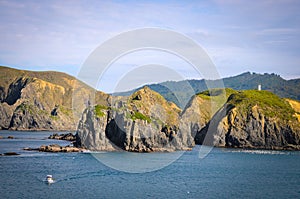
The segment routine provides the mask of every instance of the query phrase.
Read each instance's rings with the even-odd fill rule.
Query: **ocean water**
[[[66,141],[51,140],[45,139],[52,133],[48,132],[20,132],[0,131],[1,136],[13,135],[16,139],[0,139],[0,153],[12,151],[22,154],[18,156],[0,156],[0,198],[300,198],[300,152],[252,150],[221,149],[215,148],[204,158],[199,158],[199,145],[192,150],[179,155],[175,153],[129,154],[125,152],[111,153],[45,153],[33,151],[22,151],[23,147],[38,147],[43,144],[57,143],[61,145],[68,145]],[[132,168],[138,164],[144,168],[152,167],[153,162],[163,162],[173,155],[179,157],[166,166],[159,166],[151,172],[144,172],[138,168],[140,173],[124,172],[132,163]],[[47,174],[52,174],[56,182],[50,185],[43,182]]]

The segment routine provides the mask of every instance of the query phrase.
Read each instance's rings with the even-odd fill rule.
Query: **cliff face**
[[[179,129],[179,115],[180,109],[174,104],[166,101],[162,96],[146,87],[143,88],[135,93],[128,98],[119,98],[114,101],[112,107],[100,107],[90,108],[85,111],[79,124],[79,127],[77,131],[77,144],[92,150],[111,150],[120,149],[128,151],[139,152],[167,151],[184,150],[191,148],[194,144],[193,138],[190,132]]]
[[[77,121],[80,119],[76,117],[76,113],[80,113],[80,116],[85,107],[91,93],[96,93],[97,98],[101,98],[101,103],[107,103],[109,96],[103,93],[96,92],[85,84],[66,74],[55,72],[37,72],[17,70],[5,67],[0,67],[0,129],[23,130],[75,130],[77,126]],[[77,100],[77,110],[72,110],[72,97],[80,96]]]
[[[215,113],[223,106],[227,99],[231,94],[236,93],[236,91],[229,89],[212,89],[209,91],[205,91],[198,94],[194,96],[189,102],[184,110],[181,114],[180,120],[180,124],[181,128],[187,131],[191,132],[192,136],[195,137],[197,133],[207,125]]]
[[[270,92],[264,91],[244,91],[231,95],[226,103],[214,116],[206,126],[197,133],[195,140],[197,144],[202,144],[206,138],[207,144],[223,147],[251,148],[264,149],[300,149],[300,124],[297,115],[300,113],[289,104],[292,103],[299,106],[298,102],[291,100],[288,101],[280,98]]]

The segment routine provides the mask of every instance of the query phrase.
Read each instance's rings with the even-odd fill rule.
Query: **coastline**
[[[41,145],[38,147],[25,147],[21,150],[28,151],[34,151],[50,153],[69,153],[92,152],[115,152],[113,151],[119,152],[125,150],[116,150],[118,149],[112,150],[90,150],[85,148],[79,147],[75,147],[73,144],[75,140],[75,132],[67,131],[37,131],[39,130],[31,131],[26,131],[0,130],[0,131],[13,132],[25,132],[29,132],[34,134],[34,132],[50,132],[46,139],[59,140],[63,140],[68,142],[69,144],[66,145],[56,144]],[[270,148],[262,147],[227,147],[213,146],[216,148],[232,149],[246,151],[248,150],[253,151],[265,150],[268,151],[300,151],[300,146],[275,147]],[[130,151],[125,151],[132,153],[166,153],[180,151],[192,151],[194,147],[192,148],[186,148],[182,150],[170,150],[158,148],[151,151],[144,152]],[[0,140],[14,140],[14,139],[18,140],[19,138],[12,135],[8,135],[4,136],[0,135]],[[0,153],[1,156],[7,156],[20,155],[20,153],[13,150],[5,153]],[[64,139],[63,137],[72,134],[74,139]],[[202,145],[197,145],[200,146]]]

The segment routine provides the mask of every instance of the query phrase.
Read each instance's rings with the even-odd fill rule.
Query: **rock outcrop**
[[[61,146],[57,144],[51,144],[49,145],[43,145],[38,148],[25,148],[22,150],[31,151],[35,151],[46,152],[57,153],[61,152],[65,153],[74,152],[81,152],[85,151],[84,149],[75,147],[73,146]]]
[[[71,133],[61,134],[60,134],[55,133],[51,135],[47,138],[50,139],[63,140],[70,141],[74,141],[76,140],[76,136]]]
[[[85,147],[91,150],[123,150],[135,152],[173,151],[178,150],[186,150],[191,148],[194,144],[193,138],[190,132],[179,129],[179,117],[180,109],[174,104],[166,101],[162,96],[146,87],[136,92],[128,98],[118,99],[112,103],[112,107],[97,107],[86,109],[79,124],[77,132],[77,146]]]
[[[42,152],[51,152],[55,153],[62,152],[78,152],[82,151],[81,149],[76,147],[70,146],[62,146],[55,144],[51,144],[53,145],[47,145],[49,146],[43,145],[37,149]]]
[[[293,150],[300,150],[300,124],[297,117],[298,112],[294,110],[287,101],[267,91],[252,91],[250,90],[237,93],[231,95],[226,103],[214,116],[206,126],[197,133],[195,140],[197,144],[203,144],[206,140],[206,144],[222,147],[252,148],[259,149],[275,149],[282,150],[286,149]],[[294,103],[299,104],[299,102],[293,101]]]
[[[3,154],[0,154],[0,156],[12,156],[21,155],[15,152],[7,152]]]
[[[185,130],[191,132],[192,137],[195,137],[197,133],[207,125],[215,113],[223,106],[230,95],[237,92],[231,89],[211,89],[210,91],[206,91],[199,93],[192,97],[192,98],[189,102],[184,110],[181,114],[180,119],[180,128]]]

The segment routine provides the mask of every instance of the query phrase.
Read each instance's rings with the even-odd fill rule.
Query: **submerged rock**
[[[10,156],[21,155],[15,152],[7,152],[2,155],[6,156]]]

